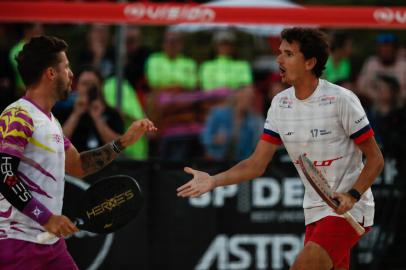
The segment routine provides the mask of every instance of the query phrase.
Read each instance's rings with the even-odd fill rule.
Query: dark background
[[[218,189],[192,203],[189,199],[177,198],[175,189],[188,180],[189,176],[182,171],[185,165],[215,173],[229,167],[233,163],[210,163],[197,161],[190,163],[170,163],[158,160],[139,162],[121,160],[88,179],[89,183],[103,176],[118,174],[132,175],[139,183],[145,195],[145,204],[139,216],[126,227],[110,236],[88,236],[80,238],[74,236],[67,240],[69,250],[81,269],[269,269],[287,269],[303,245],[304,220],[301,201],[303,185],[299,182],[287,189],[287,184],[299,181],[294,168],[282,151],[274,160],[263,177],[225,190]],[[405,269],[402,258],[405,246],[404,221],[402,217],[405,211],[402,207],[404,188],[400,186],[393,160],[386,161],[386,169],[373,187],[376,203],[375,228],[360,241],[358,247],[353,251],[351,269],[377,269],[396,270]],[[64,212],[69,212],[79,203],[78,199],[82,190],[68,183],[66,188]],[[101,259],[95,264],[95,258],[100,255],[105,244],[106,257]],[[261,183],[266,185],[258,195],[254,187]],[[264,205],[258,205],[258,196],[265,198],[269,202]],[[294,204],[287,202],[286,198],[294,198]],[[100,268],[90,268],[91,263]],[[110,246],[105,243],[112,241]]]

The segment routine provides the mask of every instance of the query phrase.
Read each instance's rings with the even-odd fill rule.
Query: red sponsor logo
[[[341,156],[340,157],[324,160],[319,161],[315,160],[313,162],[314,166],[320,167],[324,167],[331,166],[331,164],[335,161],[340,159],[344,157]],[[297,160],[293,163],[298,164],[299,164],[299,161]]]
[[[6,184],[11,187],[15,185],[18,181],[18,178],[14,175],[10,176],[6,176],[5,181]]]
[[[406,10],[397,10],[389,8],[380,8],[376,10],[375,10],[373,14],[375,20],[380,23],[390,24],[391,23],[396,23],[405,24],[406,22]]]
[[[216,15],[215,11],[209,8],[195,6],[187,7],[189,6],[163,5],[155,5],[134,4],[126,6],[124,10],[124,14],[132,19],[139,20],[166,21],[208,22],[214,21]]]

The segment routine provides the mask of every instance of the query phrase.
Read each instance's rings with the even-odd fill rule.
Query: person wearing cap
[[[382,33],[377,36],[376,43],[377,54],[370,57],[365,61],[358,79],[358,89],[360,94],[372,100],[374,99],[377,94],[376,87],[376,82],[378,77],[383,75],[395,77],[400,82],[400,98],[404,101],[406,97],[406,59],[399,56],[398,43],[397,37],[391,33]]]
[[[250,64],[246,61],[233,58],[234,52],[235,35],[229,31],[222,30],[216,33],[213,38],[217,55],[215,59],[203,62],[199,71],[199,77],[201,89],[205,91],[209,91],[215,89],[222,88],[237,89],[244,86],[251,85],[253,80]]]

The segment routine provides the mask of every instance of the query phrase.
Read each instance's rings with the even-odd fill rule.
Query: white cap
[[[226,30],[221,30],[217,32],[216,32],[213,37],[213,41],[216,43],[227,42],[234,42],[236,38],[235,37],[234,33]]]

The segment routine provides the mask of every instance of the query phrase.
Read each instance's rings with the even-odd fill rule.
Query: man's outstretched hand
[[[153,122],[148,119],[143,119],[135,121],[134,121],[124,134],[120,139],[120,142],[123,147],[126,147],[133,144],[140,139],[140,138],[144,133],[149,132],[153,132],[157,131],[157,129],[154,124]]]
[[[193,179],[188,182],[177,189],[177,195],[181,197],[197,197],[209,191],[210,191],[216,187],[214,178],[207,173],[201,171],[195,170],[189,167],[185,167],[184,171],[188,173],[193,175]]]

